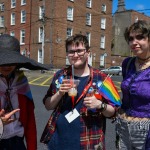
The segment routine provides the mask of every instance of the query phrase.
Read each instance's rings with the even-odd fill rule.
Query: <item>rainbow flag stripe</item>
[[[119,94],[115,86],[112,81],[109,77],[105,77],[107,78],[104,80],[99,88],[99,93],[106,99],[112,103],[116,106],[120,106],[121,104],[121,102]]]

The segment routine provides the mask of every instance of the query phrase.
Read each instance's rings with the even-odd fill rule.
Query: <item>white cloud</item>
[[[145,9],[145,6],[141,4],[137,4],[139,5],[136,5],[136,9],[138,10],[142,10]]]

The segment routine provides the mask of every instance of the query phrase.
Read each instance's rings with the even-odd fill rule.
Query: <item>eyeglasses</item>
[[[134,36],[129,36],[128,41],[131,42],[135,39],[137,40],[141,40],[145,38],[145,36],[141,35],[138,35]]]
[[[73,55],[74,57],[75,53],[76,51],[79,56],[83,56],[85,53],[86,49],[77,49],[75,50],[68,50],[67,52],[68,56],[72,57]]]

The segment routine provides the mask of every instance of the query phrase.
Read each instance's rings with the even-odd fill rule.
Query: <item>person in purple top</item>
[[[124,35],[127,42],[134,56],[135,57],[129,57],[124,60],[122,64],[122,66],[123,80],[121,84],[121,88],[123,96],[122,101],[122,105],[118,115],[117,126],[118,148],[122,150],[150,150],[150,127],[149,129],[150,123],[150,89],[149,91],[150,83],[150,24],[147,22],[143,20],[139,20],[131,25],[131,26],[126,28]]]

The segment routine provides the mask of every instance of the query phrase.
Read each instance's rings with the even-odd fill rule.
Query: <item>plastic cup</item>
[[[75,96],[73,97],[77,96],[77,92],[76,88],[71,88],[68,92],[69,97],[70,96]]]
[[[69,89],[68,94],[70,96],[76,96],[77,94],[77,87],[79,84],[80,80],[74,80],[76,79],[72,80],[74,79],[68,79],[68,80],[72,86],[72,87],[73,88]]]

